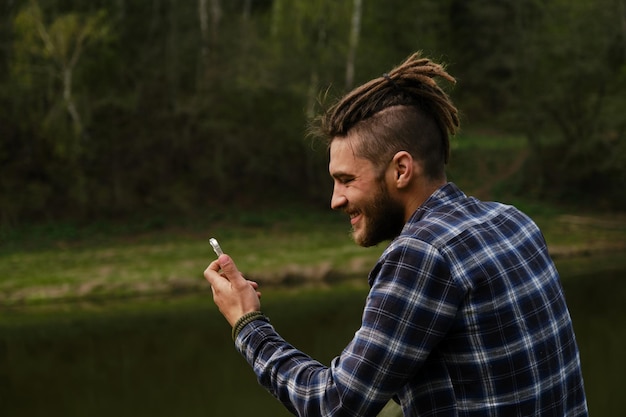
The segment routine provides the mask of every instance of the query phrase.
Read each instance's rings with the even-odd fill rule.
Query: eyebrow
[[[339,170],[338,171],[330,172],[331,177],[335,178],[348,176],[352,176],[354,174],[350,174],[346,172]]]

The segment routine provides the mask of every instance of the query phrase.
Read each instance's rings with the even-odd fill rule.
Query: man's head
[[[335,182],[331,206],[345,211],[350,215],[355,242],[363,246],[370,246],[398,235],[408,216],[431,190],[433,184],[442,184],[445,180],[445,168],[449,155],[449,135],[454,134],[459,126],[457,111],[447,95],[434,81],[436,75],[454,83],[453,78],[445,72],[442,66],[414,54],[392,71],[357,88],[342,98],[320,118],[318,130],[327,141],[330,151],[329,171]]]
[[[393,70],[356,88],[347,94],[329,109],[319,120],[318,133],[326,139],[329,146],[333,141],[345,139],[350,132],[354,138],[358,132],[359,143],[356,152],[371,161],[380,168],[389,161],[396,152],[405,150],[424,165],[425,175],[432,179],[445,177],[445,166],[449,157],[449,135],[454,135],[459,127],[459,122],[457,110],[446,93],[437,84],[434,77],[440,77],[454,84],[454,79],[445,71],[443,66],[421,57],[419,53],[415,53]]]

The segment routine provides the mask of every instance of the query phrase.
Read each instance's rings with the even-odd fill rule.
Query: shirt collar
[[[448,182],[433,192],[429,198],[424,201],[420,207],[416,210],[410,218],[405,226],[419,221],[428,213],[433,211],[437,208],[447,204],[455,200],[467,197],[453,182]]]

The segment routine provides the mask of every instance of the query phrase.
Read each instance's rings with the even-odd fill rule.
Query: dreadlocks
[[[318,133],[329,142],[347,136],[349,132],[359,133],[360,141],[356,151],[359,155],[372,161],[380,166],[387,163],[396,152],[405,150],[424,163],[426,175],[435,178],[440,178],[449,157],[449,135],[454,135],[459,127],[458,112],[448,96],[438,85],[434,78],[440,77],[454,84],[456,80],[447,73],[442,65],[434,63],[417,52],[391,71],[356,88],[343,97],[318,119]]]

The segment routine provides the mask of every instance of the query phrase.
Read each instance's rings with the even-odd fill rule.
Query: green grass
[[[208,237],[216,237],[226,252],[233,256],[242,272],[265,285],[292,286],[302,284],[328,285],[351,275],[358,276],[362,283],[366,282],[365,276],[381,252],[383,247],[364,249],[354,245],[349,235],[349,224],[346,216],[329,210],[300,205],[276,205],[272,207],[256,208],[252,210],[210,207],[201,215],[178,216],[154,215],[116,221],[99,220],[89,223],[45,223],[0,229],[0,305],[6,305],[70,299],[103,298],[195,291],[206,286],[201,273],[215,257],[208,242]],[[543,231],[552,253],[558,259],[608,252],[626,251],[626,213],[591,213],[524,198],[515,193],[515,171],[511,169],[524,160],[525,140],[520,137],[504,137],[488,133],[469,133],[454,139],[452,160],[449,178],[469,194],[487,200],[496,200],[514,204],[532,217]]]
[[[30,248],[5,248],[0,255],[0,303],[5,305],[57,300],[125,296],[196,291],[207,287],[201,273],[215,257],[207,240],[211,235],[219,239],[224,250],[234,257],[240,269],[248,278],[258,280],[264,285],[294,285],[305,284],[327,285],[356,274],[364,285],[368,273],[384,246],[365,249],[353,244],[348,232],[349,226],[346,217],[330,212],[318,212],[301,208],[288,214],[284,212],[278,217],[273,212],[257,214],[256,222],[240,222],[235,218],[206,223],[194,228],[167,228],[139,234],[115,234],[97,239],[79,238],[56,240]],[[529,205],[527,210],[543,230],[554,257],[561,258],[626,250],[626,216],[613,216],[609,221],[600,216],[571,216],[567,211]]]
[[[192,291],[207,286],[201,274],[215,256],[208,242],[210,236],[218,238],[224,250],[235,258],[241,271],[251,279],[257,279],[267,284],[297,284],[300,276],[310,281],[328,281],[350,272],[359,272],[377,258],[381,248],[362,249],[355,245],[350,238],[348,219],[335,213],[291,208],[289,212],[281,210],[263,212],[231,214],[229,218],[205,221],[193,227],[188,226],[125,234],[121,233],[102,234],[90,239],[87,233],[78,229],[71,235],[48,235],[35,244],[26,241],[4,247],[0,253],[0,304],[29,303],[48,300],[107,297]],[[50,236],[62,236],[56,240]]]

